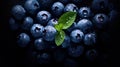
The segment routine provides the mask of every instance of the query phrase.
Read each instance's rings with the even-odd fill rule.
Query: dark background
[[[28,58],[27,60],[26,51],[27,49],[18,48],[16,45],[15,40],[16,42],[15,37],[18,35],[14,33],[14,32],[10,30],[9,26],[8,21],[10,17],[10,11],[12,6],[19,3],[19,4],[25,1],[23,0],[1,0],[0,5],[1,5],[0,8],[0,39],[1,37],[0,44],[0,65],[3,65],[1,66],[0,67],[7,67],[14,66],[12,67],[16,66],[15,67],[22,65],[21,66],[25,65],[23,66],[32,66],[30,65],[36,66],[30,62]],[[101,66],[102,64],[105,65],[115,65],[119,63],[119,58],[118,54],[120,53],[119,50],[119,44],[120,46],[119,42],[120,38],[119,39],[120,24],[118,23],[120,23],[116,18],[116,21],[112,22],[109,26],[106,32],[110,37],[108,39],[102,40],[104,41],[99,42],[99,46],[100,44],[103,46],[99,47],[101,52],[99,52],[105,54],[109,56],[106,61],[100,62]],[[118,13],[120,8],[119,4],[120,6],[120,1],[118,0],[110,0],[113,4],[114,2],[115,7],[118,11]],[[119,20],[119,15],[117,16]],[[104,39],[104,37],[102,38]]]

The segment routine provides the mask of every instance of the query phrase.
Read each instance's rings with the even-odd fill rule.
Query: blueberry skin
[[[13,6],[13,7],[11,11],[11,14],[16,18],[14,19],[21,20],[25,17],[26,12],[24,8],[20,5],[17,5]]]
[[[18,46],[22,47],[26,47],[29,43],[30,42],[30,38],[28,34],[24,33],[21,33],[17,38],[19,39],[17,40]]]
[[[72,57],[79,57],[83,54],[84,48],[84,47],[79,45],[79,46],[74,47],[72,46],[68,48],[68,55],[70,55]]]
[[[10,29],[13,30],[17,30],[19,27],[19,25],[14,18],[10,18],[9,21]]]
[[[62,44],[62,48],[66,48],[70,46],[70,37],[67,35],[66,35],[64,40]]]
[[[97,55],[97,51],[94,49],[90,49],[92,50],[88,50],[86,53],[86,58],[90,61],[94,61],[96,59]]]
[[[22,29],[26,30],[30,30],[30,29],[33,24],[33,19],[30,17],[26,17],[23,22],[22,27]]]
[[[41,11],[37,13],[37,19],[40,24],[44,25],[48,24],[47,23],[51,18],[51,14],[47,11]]]
[[[73,11],[74,12],[78,12],[78,8],[75,4],[71,3],[70,3],[66,5],[64,9],[64,12]]]
[[[93,0],[92,5],[92,9],[96,10],[97,11],[105,9],[109,8],[108,7],[108,0]]]
[[[43,32],[44,28],[42,25],[38,24],[34,24],[31,28],[31,30],[30,31],[33,36],[33,37],[37,38],[43,36]]]
[[[104,28],[102,27],[107,24],[108,20],[108,16],[104,14],[96,14],[93,18],[94,23],[96,27],[102,29],[100,28]]]
[[[89,7],[81,7],[78,12],[79,12],[79,16],[83,18],[87,18],[91,16],[91,11]]]
[[[77,25],[75,21],[67,30],[69,33],[73,31],[73,30],[77,28],[76,25]]]
[[[96,34],[94,33],[88,33],[90,34],[86,34],[84,37],[84,44],[89,46],[95,44],[96,42]]]
[[[59,16],[63,13],[64,9],[64,5],[60,2],[56,2],[52,5],[51,10],[52,11],[54,15],[58,17]]]
[[[37,10],[41,7],[40,6],[37,0],[26,0],[26,1],[24,5],[25,9],[29,12],[28,13],[32,14],[30,15],[36,14]]]
[[[46,24],[52,26],[54,27],[57,23],[58,25],[58,19],[54,18],[50,20],[48,20],[50,21]]]
[[[64,61],[66,55],[64,54],[66,53],[61,50],[56,50],[53,55],[54,55],[54,57],[55,61],[60,62]]]
[[[43,38],[38,38],[40,39],[36,39],[34,42],[34,45],[37,50],[41,50],[45,49],[45,44]]]
[[[45,27],[44,30],[44,34],[43,38],[47,41],[53,41],[55,37],[57,31],[56,30],[53,26],[49,26],[49,25]]]
[[[87,33],[91,31],[93,26],[93,25],[91,21],[87,19],[83,19],[81,20],[77,23],[76,27],[83,31],[85,33]]]
[[[82,40],[84,36],[84,33],[80,30],[78,29],[76,29],[72,31],[70,35],[70,39],[71,37],[72,42],[76,43],[80,43]]]
[[[39,64],[49,64],[50,62],[51,57],[50,54],[46,53],[41,53],[43,54],[39,54],[37,57],[37,60]]]

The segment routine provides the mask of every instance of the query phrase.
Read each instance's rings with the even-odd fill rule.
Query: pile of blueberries
[[[93,61],[96,60],[99,53],[97,51],[95,46],[98,39],[97,40],[97,35],[96,31],[98,31],[106,27],[106,25],[110,23],[116,17],[113,17],[117,14],[116,10],[114,10],[112,6],[114,6],[107,0],[91,0],[90,2],[87,0],[25,0],[25,2],[21,4],[14,5],[11,11],[11,17],[9,21],[10,26],[11,30],[16,31],[17,31],[17,34],[19,34],[16,39],[17,39],[17,42],[18,46],[23,48],[31,46],[31,53],[29,50],[29,57],[31,54],[32,59],[33,59],[39,64],[49,64],[53,62],[60,63],[61,63],[65,64],[63,65],[68,67],[70,66],[76,67],[73,65],[77,65],[76,59],[80,61],[79,58],[84,57],[89,61]],[[57,31],[54,27],[58,22],[59,17],[66,12],[70,12],[69,11],[77,12],[77,16],[75,21],[72,25],[71,27],[70,27],[66,30],[64,30],[66,35],[63,43],[61,44],[63,45],[57,46],[55,43],[55,36],[57,32]]]

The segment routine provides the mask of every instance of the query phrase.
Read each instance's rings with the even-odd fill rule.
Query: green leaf
[[[60,17],[58,21],[58,25],[61,26],[58,28],[62,29],[60,28],[65,29],[66,29],[70,27],[74,22],[76,18],[76,14],[78,13],[75,12],[67,12],[65,13]]]
[[[62,29],[62,25],[61,24],[57,24],[56,26],[55,24],[55,28],[58,32],[59,31]]]
[[[62,31],[58,31],[55,37],[55,42],[57,46],[59,46],[63,43],[65,36],[65,32],[61,30]]]

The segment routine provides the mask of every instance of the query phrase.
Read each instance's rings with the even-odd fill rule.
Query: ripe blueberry
[[[47,41],[53,41],[55,37],[57,31],[56,30],[53,26],[49,26],[49,25],[45,27],[44,30],[44,34],[43,38]]]
[[[84,44],[87,45],[92,45],[96,43],[96,34],[92,33],[88,34],[86,34],[84,38]]]
[[[18,46],[22,47],[26,47],[29,43],[30,42],[30,38],[28,34],[24,33],[21,33],[17,38],[19,39],[17,40]]]
[[[66,48],[70,46],[70,37],[67,35],[66,35],[63,43],[62,44],[62,48]]]
[[[43,32],[44,28],[42,25],[38,24],[34,24],[31,28],[31,30],[30,31],[33,36],[33,37],[37,38],[43,36]]]
[[[34,45],[37,50],[41,50],[45,49],[45,44],[43,40],[43,38],[38,38],[40,39],[36,39],[34,42]]]
[[[50,20],[49,21],[47,25],[53,26],[54,27],[57,23],[58,25],[58,19],[54,18]]]
[[[25,4],[24,5],[25,9],[31,14],[36,14],[37,10],[41,7],[40,6],[37,0],[26,0]]]
[[[47,11],[41,11],[37,13],[37,19],[40,24],[44,25],[48,24],[47,23],[51,18],[51,14]]]
[[[33,24],[33,19],[30,17],[26,17],[23,22],[22,27],[24,30],[30,30],[30,29]]]
[[[12,8],[12,12],[11,10],[13,17],[14,15],[15,19],[20,20],[22,20],[25,16],[26,11],[25,10],[21,5],[16,5]]]
[[[91,16],[91,11],[89,7],[83,7],[79,9],[79,16],[83,18],[87,18]]]
[[[77,29],[76,29],[72,31],[70,35],[72,42],[77,43],[81,42],[84,36],[84,34],[81,30]]]
[[[78,22],[76,27],[83,31],[85,33],[87,33],[91,31],[92,29],[93,24],[92,23],[90,20],[86,19],[83,19]]]
[[[53,13],[55,16],[59,16],[63,13],[64,9],[64,5],[60,2],[56,2],[52,5],[51,9]]]
[[[108,21],[108,17],[104,14],[96,14],[93,19],[94,21],[94,23],[97,28],[102,28],[105,24],[106,26],[106,24]]]
[[[66,5],[64,9],[64,12],[70,11],[77,12],[78,11],[78,7],[74,4],[72,3],[70,3]]]

